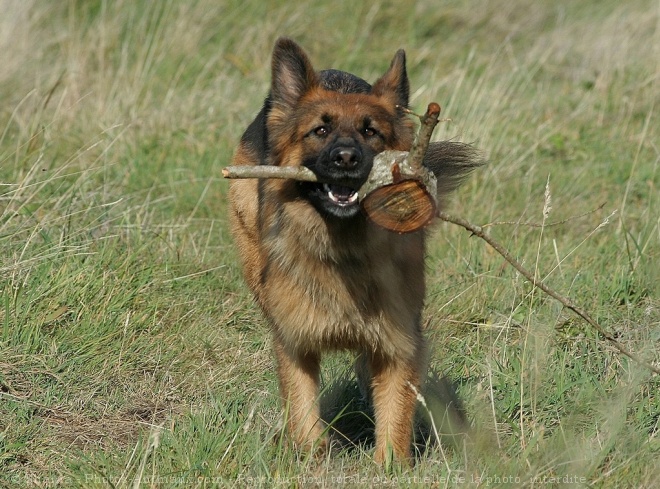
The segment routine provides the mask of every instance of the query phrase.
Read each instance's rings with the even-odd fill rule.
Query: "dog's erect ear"
[[[378,96],[389,96],[394,95],[394,103],[403,107],[407,107],[409,102],[409,82],[406,70],[406,59],[404,50],[400,49],[395,55],[387,72],[379,79],[373,85],[372,93]]]
[[[307,56],[300,46],[290,39],[286,38],[278,38],[273,51],[272,60],[271,98],[274,103],[290,107],[294,106],[303,94],[318,84],[318,78]]]

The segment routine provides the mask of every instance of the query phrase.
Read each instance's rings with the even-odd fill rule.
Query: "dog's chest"
[[[334,235],[319,233],[282,232],[268,242],[270,266],[266,286],[266,307],[280,336],[293,347],[314,350],[341,348],[378,349],[384,344],[402,344],[418,324],[424,296],[423,261],[423,236],[398,236],[374,227],[368,227]]]

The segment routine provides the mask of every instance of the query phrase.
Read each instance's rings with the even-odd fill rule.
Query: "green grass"
[[[372,80],[384,71],[397,48],[406,47],[415,109],[437,100],[452,120],[436,129],[436,137],[474,141],[490,160],[457,194],[450,211],[483,225],[521,261],[549,284],[585,308],[629,349],[657,365],[660,358],[660,210],[659,193],[660,10],[656,1],[587,1],[307,2],[245,0],[134,2],[93,0],[0,2],[0,298],[0,487],[259,487],[403,485],[449,487],[529,486],[654,487],[660,483],[660,379],[620,354],[578,318],[524,280],[482,241],[451,224],[438,224],[429,243],[427,327],[433,371],[453,381],[474,424],[478,442],[464,449],[431,445],[412,469],[375,467],[368,448],[341,451],[322,461],[308,460],[282,436],[282,418],[267,327],[244,286],[227,226],[227,187],[220,173],[268,89],[270,50],[277,35],[293,36],[307,49],[318,68],[339,67]],[[329,388],[337,377],[350,380],[346,355],[330,356],[322,373]],[[544,220],[548,187],[552,209]]]

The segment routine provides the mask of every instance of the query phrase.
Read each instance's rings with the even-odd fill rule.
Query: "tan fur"
[[[235,180],[230,183],[231,228],[240,256],[246,281],[272,327],[281,393],[288,416],[289,432],[298,445],[307,448],[324,445],[318,402],[320,360],[324,352],[340,349],[354,350],[359,354],[358,371],[361,382],[373,400],[376,422],[376,461],[383,462],[390,450],[399,460],[409,459],[416,395],[424,370],[425,349],[420,322],[425,292],[424,275],[424,232],[398,235],[377,227],[360,214],[349,220],[332,220],[323,215],[301,194],[297,183],[283,180]],[[262,110],[267,130],[268,154],[258,153],[263,143],[258,131],[248,129],[234,157],[234,165],[278,164],[284,166],[299,166],[306,157],[322,154],[324,140],[306,136],[322,116],[332,116],[336,133],[362,141],[355,131],[366,117],[382,133],[382,138],[373,138],[363,143],[375,153],[388,149],[409,150],[413,137],[413,123],[394,106],[408,91],[404,52],[397,53],[387,73],[374,84],[370,93],[341,93],[323,88],[304,53],[292,41],[282,40],[277,45],[273,57],[272,105]]]

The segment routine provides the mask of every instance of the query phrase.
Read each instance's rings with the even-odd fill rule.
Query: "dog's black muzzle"
[[[359,213],[359,208],[357,191],[366,181],[371,170],[373,162],[373,152],[368,148],[363,147],[355,139],[347,137],[341,137],[328,144],[315,160],[305,161],[304,165],[314,172],[321,183],[306,183],[300,184],[312,203],[320,212],[341,218],[348,218],[353,217]]]

